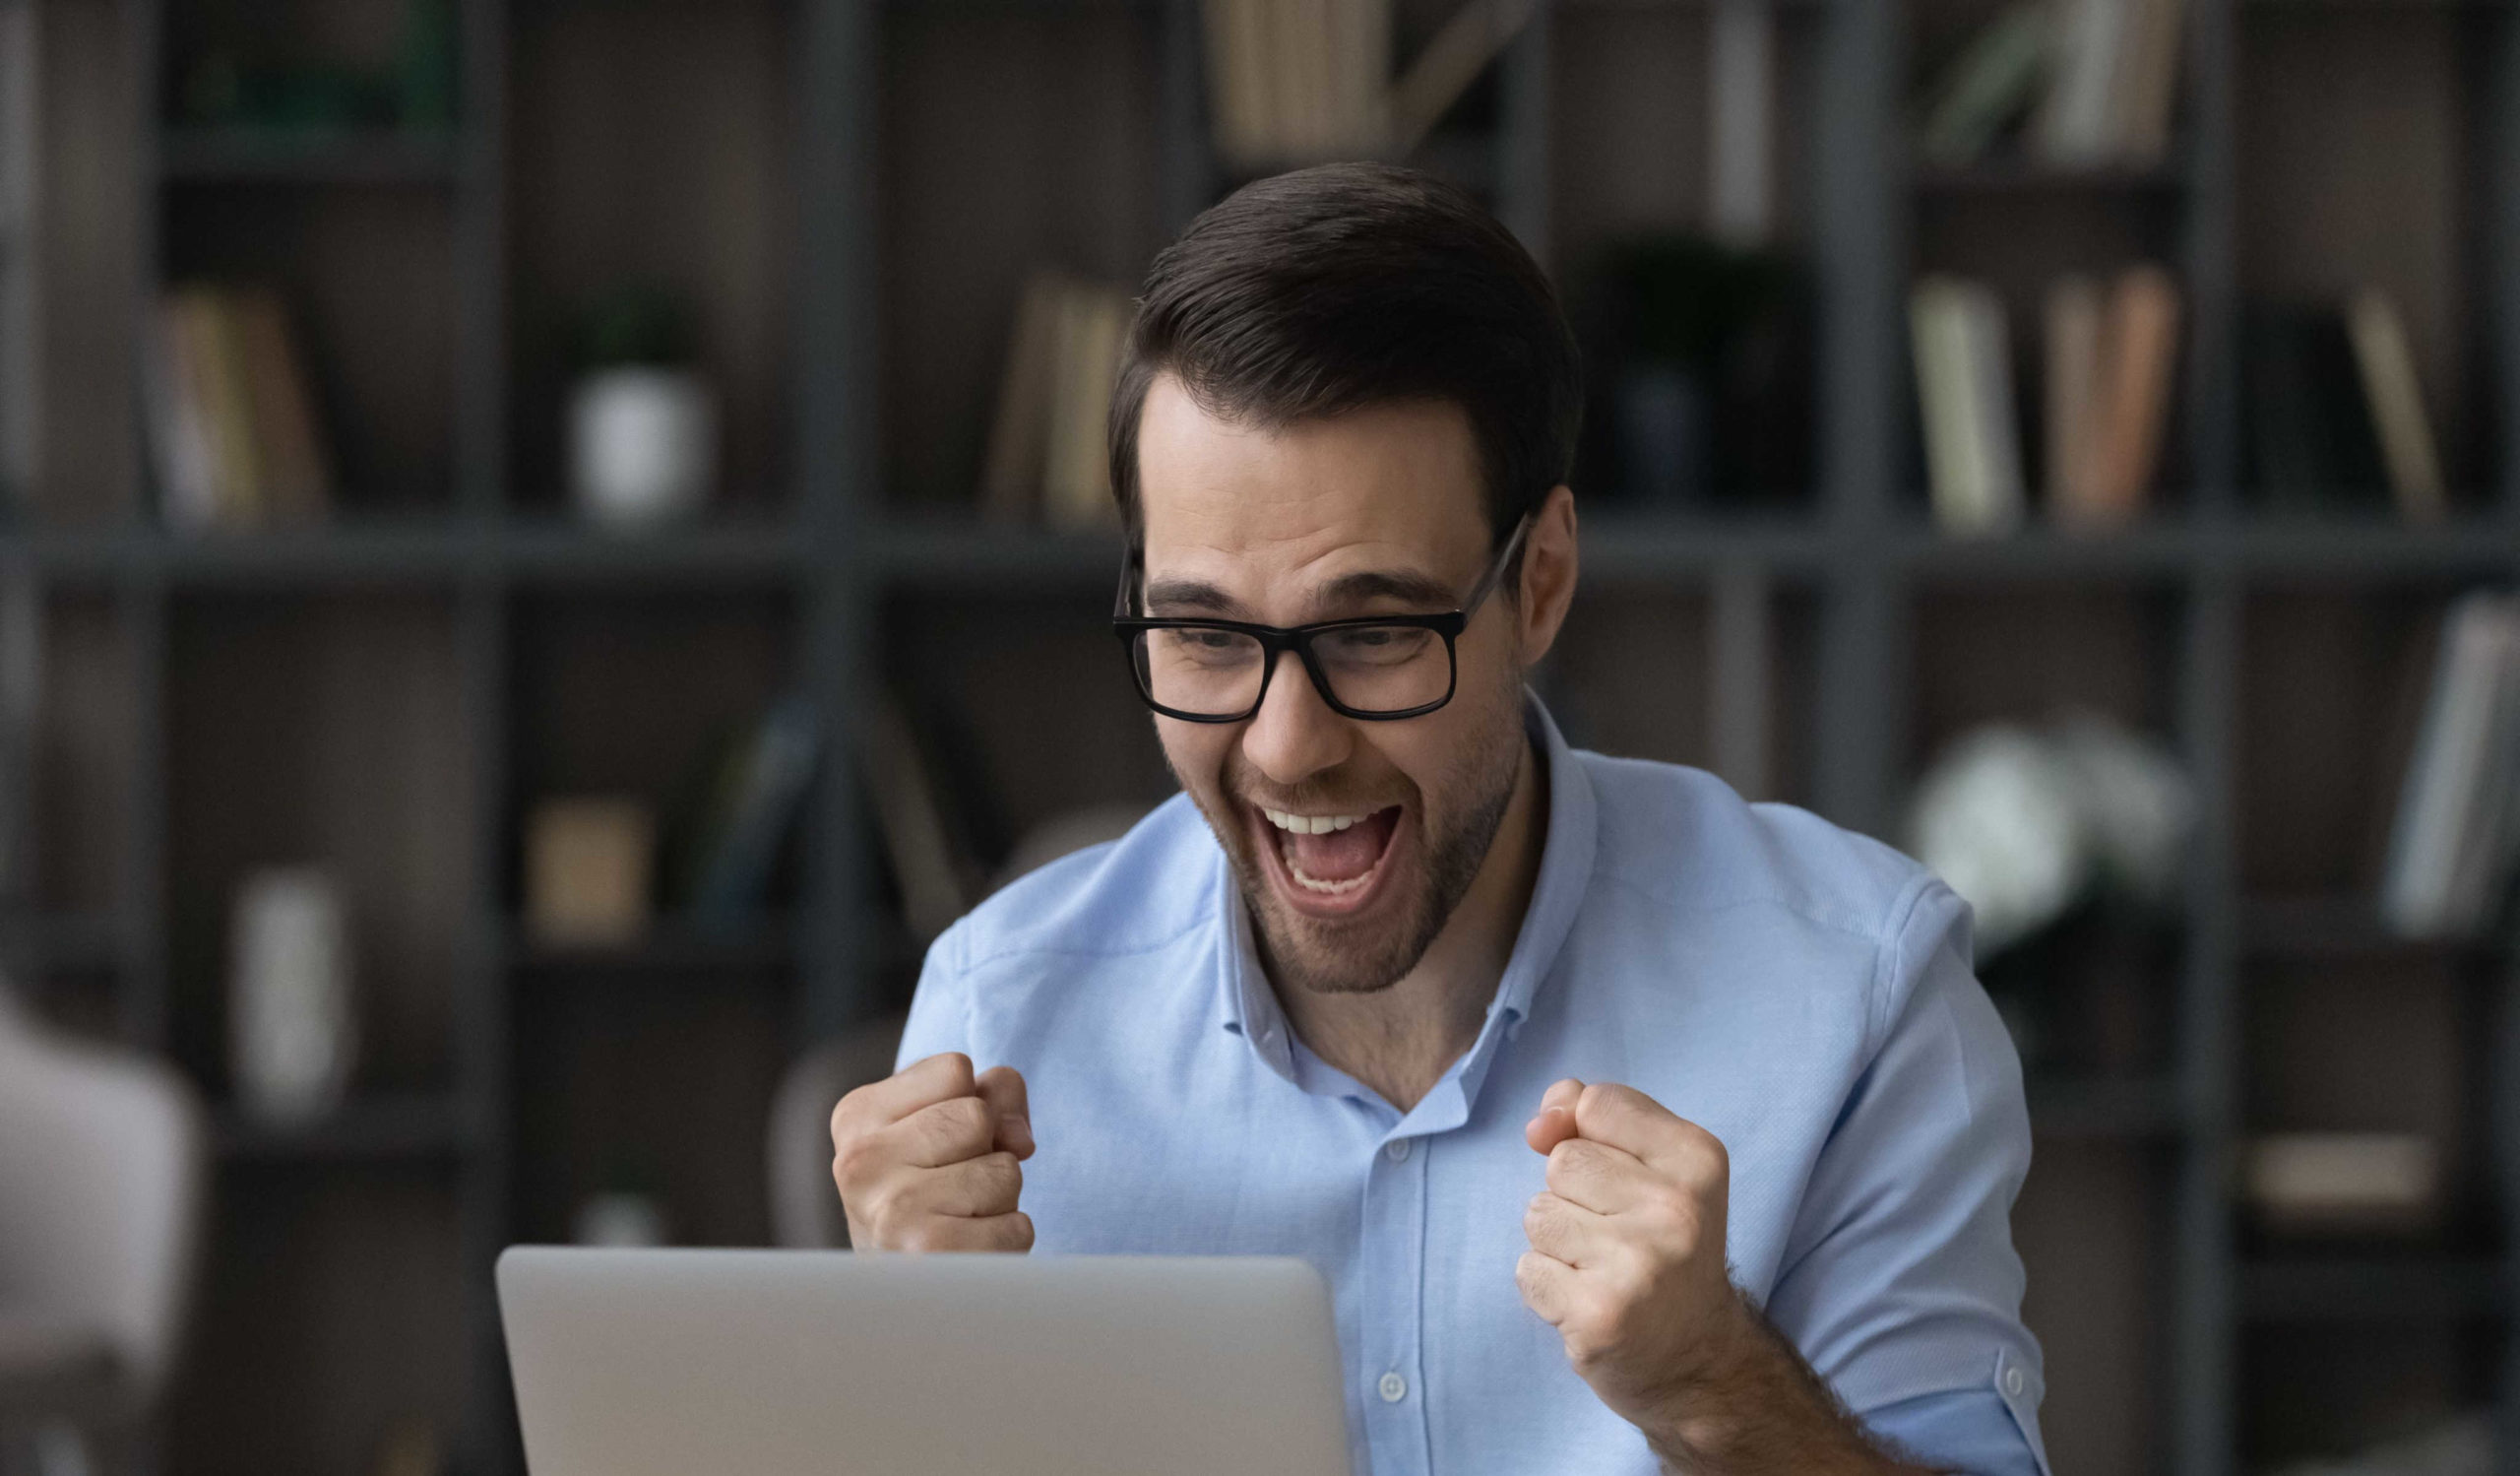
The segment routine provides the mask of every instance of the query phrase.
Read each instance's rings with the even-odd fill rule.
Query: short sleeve
[[[929,1056],[956,1051],[973,1053],[970,998],[962,962],[965,929],[959,922],[939,936],[927,950],[896,1059],[896,1071]]]
[[[1971,967],[1969,908],[1941,882],[1915,883],[1887,935],[1874,984],[1880,1045],[1855,1085],[1816,1162],[1766,1312],[1855,1413],[1928,1463],[1964,1471],[2047,1470],[2036,1413],[2043,1388],[2040,1350],[2018,1317],[2025,1276],[2010,1237],[2010,1212],[2030,1163],[2030,1131],[2017,1055]],[[1956,1409],[2002,1410],[2008,1423],[1921,1417]],[[1986,1464],[1984,1449],[2010,1439],[2029,1462]],[[1947,1439],[1951,1450],[1919,1447]],[[1986,1396],[1932,1402],[1934,1395]]]

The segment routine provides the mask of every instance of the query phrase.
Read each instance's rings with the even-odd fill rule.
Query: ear
[[[1572,602],[1579,571],[1577,520],[1571,488],[1561,483],[1545,496],[1527,533],[1521,558],[1519,614],[1523,666],[1536,666],[1551,648]]]

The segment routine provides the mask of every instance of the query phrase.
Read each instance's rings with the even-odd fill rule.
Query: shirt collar
[[[1526,732],[1539,746],[1547,780],[1548,816],[1542,859],[1520,930],[1479,1038],[1433,1093],[1409,1115],[1431,1131],[1463,1122],[1503,1037],[1511,1033],[1528,1014],[1537,992],[1551,973],[1588,888],[1597,849],[1597,802],[1589,778],[1540,698],[1526,689]],[[1257,957],[1250,921],[1222,847],[1217,858],[1217,896],[1227,918],[1221,940],[1223,1028],[1240,1035],[1275,1072],[1294,1082],[1292,1033]]]

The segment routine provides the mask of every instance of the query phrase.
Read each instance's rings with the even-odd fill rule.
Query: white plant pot
[[[592,524],[637,531],[696,515],[707,499],[717,457],[717,417],[706,385],[691,371],[649,367],[625,367],[597,372],[578,384],[570,408],[572,486],[577,508]]]
[[[236,1090],[247,1111],[269,1121],[306,1121],[340,1106],[346,1089],[358,1047],[351,994],[351,957],[346,910],[338,889],[321,873],[301,868],[255,872],[238,892],[231,927],[231,1043]]]

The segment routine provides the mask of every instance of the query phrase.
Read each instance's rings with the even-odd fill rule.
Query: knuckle
[[[1017,1211],[1009,1215],[1008,1249],[1018,1251],[1028,1251],[1034,1247],[1036,1240],[1036,1230],[1030,1215]]]
[[[973,1063],[969,1056],[961,1052],[946,1052],[927,1059],[921,1065],[930,1068],[940,1076],[945,1087],[959,1094],[967,1094],[975,1090],[976,1081]]]
[[[1011,1204],[1020,1193],[1023,1178],[1021,1166],[1010,1152],[992,1152],[973,1161],[976,1191],[983,1203],[1003,1202]]]
[[[938,1119],[941,1126],[960,1138],[993,1131],[993,1116],[985,1102],[975,1096],[962,1096],[940,1105]]]
[[[878,1177],[884,1167],[884,1154],[867,1135],[851,1134],[836,1140],[833,1177],[844,1194],[850,1192],[852,1187],[865,1185]]]

